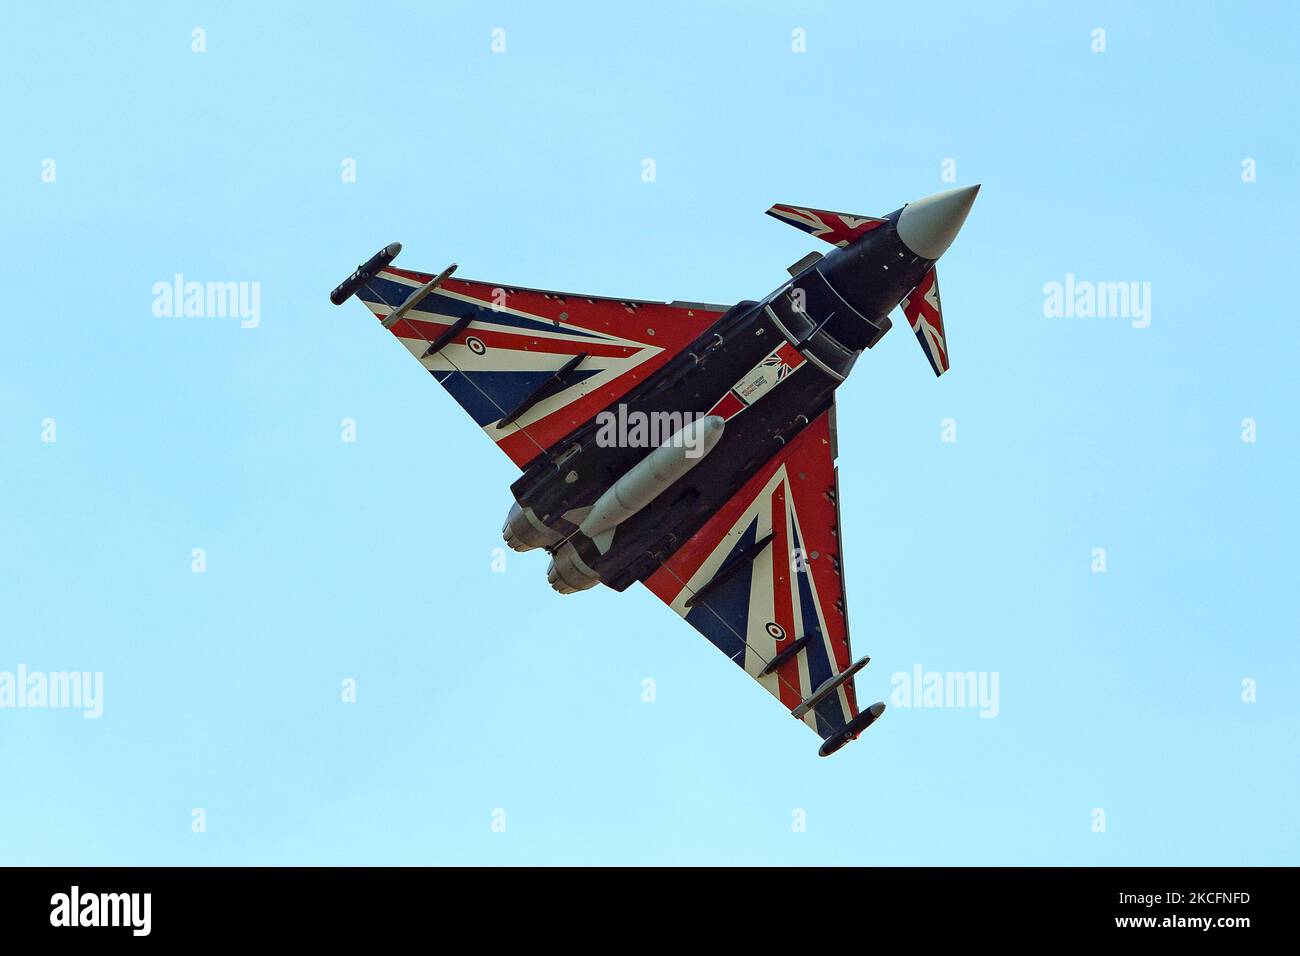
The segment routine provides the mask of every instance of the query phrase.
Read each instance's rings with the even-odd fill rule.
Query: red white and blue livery
[[[883,702],[860,708],[854,678],[869,659],[851,654],[840,527],[835,393],[859,358],[891,328],[890,311],[900,306],[936,376],[949,370],[949,354],[935,267],[968,216],[978,185],[932,195],[881,218],[778,204],[768,213],[832,245],[829,254],[811,253],[789,269],[791,277],[765,298],[730,305],[621,299],[525,288],[461,279],[452,266],[435,275],[393,267],[400,245],[394,242],[366,261],[330,295],[337,305],[355,294],[521,470],[503,532],[512,549],[549,552],[548,581],[565,595],[602,584],[621,592],[639,581],[822,738],[822,756],[854,739],[883,713]]]

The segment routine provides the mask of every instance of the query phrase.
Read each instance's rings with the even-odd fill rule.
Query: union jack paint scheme
[[[523,467],[579,425],[587,421],[652,374],[720,317],[726,306],[620,300],[500,286],[449,278],[390,330],[518,466]],[[356,294],[383,320],[431,276],[388,267]],[[501,429],[498,422],[567,361],[580,354],[588,356],[559,389]],[[420,358],[433,340],[465,316],[471,323],[435,354]]]
[[[885,224],[888,220],[875,217],[850,214],[810,208],[777,204],[767,209],[767,214],[841,248],[849,245],[867,232]]]
[[[851,665],[839,524],[833,404],[778,452],[645,582],[647,587],[792,711],[820,685]],[[848,681],[802,719],[825,739],[858,715],[854,686]],[[704,596],[705,600],[687,604],[740,552],[771,535],[770,542],[758,555]],[[800,637],[812,635],[803,653],[787,659],[771,673],[763,674],[765,667]]]
[[[784,341],[739,381],[711,408],[707,414],[721,416],[725,422],[756,401],[785,379],[785,377],[805,364],[806,358],[790,342]]]
[[[932,267],[919,284],[901,303],[902,309],[936,375],[940,376],[949,369],[949,364],[936,271]]]
[[[791,269],[792,277],[762,300],[743,300],[731,306],[613,298],[506,286],[454,277],[455,265],[436,275],[392,267],[401,244],[393,243],[364,263],[330,295],[336,305],[355,294],[521,470],[502,534],[516,551],[543,549],[551,556],[546,578],[565,595],[601,584],[621,592],[639,581],[822,738],[821,755],[830,755],[863,732],[885,710],[882,702],[860,710],[854,680],[868,658],[853,659],[849,637],[836,460],[835,392],[859,359],[892,327],[888,312],[900,305],[936,375],[950,367],[934,264],[955,238],[976,196],[977,185],[927,197],[881,218],[777,204],[768,213],[836,246],[827,256],[807,255]],[[612,442],[598,420],[626,422],[639,417],[671,422],[650,447],[628,434]]]

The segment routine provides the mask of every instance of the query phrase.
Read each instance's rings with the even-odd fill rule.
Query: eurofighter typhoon
[[[882,218],[776,204],[767,213],[832,245],[828,253],[812,252],[789,269],[790,278],[761,300],[725,305],[621,299],[515,287],[454,277],[455,264],[435,275],[392,267],[401,245],[393,242],[363,264],[330,295],[337,306],[355,294],[520,469],[502,534],[511,549],[549,553],[548,580],[563,595],[603,584],[621,592],[638,580],[822,738],[821,756],[836,752],[884,713],[883,702],[859,709],[853,678],[870,660],[851,655],[840,528],[834,394],[862,356],[891,328],[890,311],[900,306],[936,376],[950,368],[935,264],[958,235],[980,187],[972,186],[928,196]]]

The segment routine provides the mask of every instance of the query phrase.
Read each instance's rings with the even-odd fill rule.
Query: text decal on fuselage
[[[707,414],[720,416],[728,421],[769,392],[807,361],[804,355],[788,342],[783,342],[736,383],[715,405]]]

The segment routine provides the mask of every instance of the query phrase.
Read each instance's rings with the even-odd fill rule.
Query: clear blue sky
[[[1297,322],[1289,293],[1296,268],[1298,16],[1284,4],[1040,4],[650,3],[620,8],[470,3],[17,5],[7,11],[0,52],[7,106],[0,164],[0,260],[7,297],[0,370],[0,671],[103,671],[104,713],[0,709],[0,863],[308,863],[1211,864],[1296,862],[1300,654],[1297,650]],[[1000,711],[898,708],[831,760],[816,757],[817,739],[643,589],[558,596],[546,584],[544,555],[510,555],[505,574],[490,568],[515,469],[356,302],[333,308],[325,296],[360,260],[394,238],[407,244],[400,265],[517,284],[640,297],[728,302],[769,292],[815,241],[761,214],[774,201],[877,214],[941,189],[944,159],[984,190],[941,271],[953,371],[937,382],[902,324],[862,361],[840,394],[840,466],[854,651],[874,659],[857,681],[863,700],[889,699],[891,674],[912,669],[997,672]],[[261,322],[154,316],[152,286],[180,272],[190,279],[261,283]],[[1152,283],[1150,328],[1119,318],[1045,318],[1043,286],[1066,278]],[[206,549],[207,573],[191,573],[191,549]],[[207,833],[191,833],[191,809],[206,809]],[[357,703],[339,701],[344,678],[357,680]],[[956,419],[957,442],[940,442],[942,419]],[[342,419],[357,421],[357,442],[340,441]],[[191,52],[193,28],[206,30],[206,53]]]

